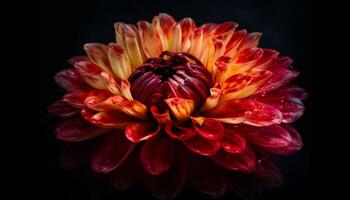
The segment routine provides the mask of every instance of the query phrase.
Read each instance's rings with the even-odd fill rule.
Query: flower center
[[[163,101],[164,99],[177,97],[187,99],[192,99],[198,109],[202,105],[205,99],[209,94],[209,90],[212,86],[211,79],[211,75],[199,60],[192,55],[187,53],[176,53],[165,51],[158,57],[154,58],[150,58],[144,62],[141,66],[137,68],[129,78],[131,85],[131,92],[133,97],[149,107],[152,105],[160,103],[159,101]]]

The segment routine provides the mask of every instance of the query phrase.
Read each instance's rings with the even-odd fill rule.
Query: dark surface
[[[113,23],[119,21],[130,23],[136,23],[139,19],[151,20],[153,16],[161,12],[166,12],[178,20],[184,17],[192,17],[198,25],[207,22],[237,21],[240,25],[240,29],[244,28],[251,32],[263,32],[260,46],[278,50],[281,55],[287,55],[294,59],[294,68],[302,73],[294,82],[306,89],[310,94],[310,98],[305,102],[306,108],[305,114],[295,125],[302,135],[305,146],[300,152],[292,156],[280,158],[276,161],[285,177],[285,183],[281,188],[272,190],[263,190],[261,199],[275,200],[273,199],[294,200],[311,199],[311,176],[312,170],[311,161],[312,139],[312,83],[311,32],[311,7],[308,1],[302,0],[278,1],[235,1],[231,0],[221,1],[135,1],[112,1],[108,2],[96,1],[56,1],[41,2],[40,23],[40,85],[41,95],[40,100],[41,130],[37,137],[38,145],[39,197],[46,199],[72,199],[76,200],[89,199],[152,199],[141,186],[124,192],[117,192],[107,185],[94,186],[91,182],[91,176],[87,168],[80,171],[66,172],[59,166],[59,155],[61,144],[55,140],[53,132],[54,121],[48,115],[46,109],[48,105],[62,96],[63,92],[55,84],[52,79],[55,73],[69,66],[67,61],[70,57],[83,54],[82,45],[88,42],[97,42],[106,43],[114,41],[114,34]],[[208,197],[187,190],[177,199],[209,199]],[[227,195],[224,199],[232,199]]]

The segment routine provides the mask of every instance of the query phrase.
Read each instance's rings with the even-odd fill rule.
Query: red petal
[[[215,120],[206,118],[205,120],[204,118],[204,122],[202,125],[198,125],[198,124],[194,126],[195,130],[203,137],[210,140],[219,140],[223,137],[224,133],[224,129],[223,125],[219,122]]]
[[[167,137],[163,135],[160,136],[147,141],[143,146],[141,152],[141,158],[142,164],[144,168],[149,174],[154,175],[160,175],[169,169],[172,163],[173,159],[173,145],[172,140]]]
[[[258,92],[266,92],[274,90],[286,84],[295,78],[299,75],[299,72],[286,69],[283,68],[283,69],[278,70],[273,72],[273,73],[269,79],[263,84],[262,83],[260,90],[259,88]]]
[[[270,49],[263,49],[263,55],[257,62],[254,67],[256,68],[260,68],[262,69],[266,68],[277,58],[278,54],[278,52],[274,50]]]
[[[195,153],[206,156],[210,156],[215,154],[220,148],[220,142],[215,140],[208,140],[198,135],[196,135],[187,140],[183,141],[183,142],[189,149]]]
[[[215,154],[214,156],[210,157],[212,160],[221,166],[230,170],[237,170],[245,173],[249,173],[253,171],[255,168],[255,164],[256,160],[254,151],[253,150],[250,146],[247,146],[246,151],[240,154],[235,154],[229,153],[222,149]]]
[[[73,142],[85,140],[93,138],[98,136],[109,131],[109,129],[105,129],[94,126],[89,123],[85,120],[80,117],[77,117],[73,118],[69,118],[64,121],[60,124],[56,130],[56,137],[61,140]]]
[[[109,135],[94,154],[91,161],[91,165],[94,171],[98,172],[99,173],[106,173],[110,172],[119,166],[128,156],[135,146],[135,144],[126,139],[125,135],[121,132],[117,132],[115,131]]]
[[[84,104],[84,102],[87,96],[88,96],[88,92],[75,92],[73,93],[69,93],[65,95],[62,99],[62,100],[66,102],[72,106],[74,107],[81,108]]]
[[[240,134],[245,137],[251,142],[255,144],[263,147],[272,148],[277,148],[289,146],[289,145],[292,141],[292,138],[290,134],[283,128],[279,125],[274,125],[263,127],[257,127],[245,125],[241,124],[234,129],[236,131]]]
[[[78,169],[84,164],[89,161],[91,154],[94,149],[94,147],[99,140],[88,140],[90,141],[86,141],[77,143],[65,143],[62,149],[62,151],[60,159],[60,163],[63,168],[67,170],[73,170]]]
[[[80,75],[75,69],[66,69],[56,74],[54,78],[55,82],[61,87],[70,92],[85,91],[87,91],[91,89],[91,87],[87,84],[85,82]]]
[[[265,150],[270,152],[271,153],[279,155],[289,155],[294,153],[300,150],[303,146],[302,138],[301,137],[297,130],[292,127],[288,125],[285,125],[283,126],[286,131],[288,131],[292,138],[292,139],[291,143],[287,146],[279,148],[264,148]]]
[[[125,134],[127,138],[131,141],[135,143],[137,143],[144,140],[147,140],[153,137],[159,132],[160,128],[161,127],[157,126],[156,129],[153,124],[149,123],[136,123],[128,126],[125,130]]]
[[[159,199],[169,199],[173,198],[180,192],[184,185],[187,173],[187,167],[183,152],[178,150],[178,151],[174,153],[174,159],[170,169],[165,172],[159,176],[152,176],[147,173],[145,179],[145,184],[150,193]]]
[[[62,100],[58,100],[60,101],[57,101],[48,107],[48,111],[52,114],[56,115],[57,116],[64,117],[68,117],[72,116],[80,111],[79,110],[79,109],[73,107],[69,105],[69,104]]]
[[[135,150],[128,157],[118,168],[113,171],[113,184],[116,189],[121,190],[129,189],[130,188],[136,184],[142,179],[143,175],[143,169],[140,162],[139,161],[139,152]]]
[[[221,145],[224,150],[230,153],[242,153],[245,151],[246,147],[246,141],[243,137],[233,130],[228,127],[225,127],[224,134],[224,136],[221,142]]]

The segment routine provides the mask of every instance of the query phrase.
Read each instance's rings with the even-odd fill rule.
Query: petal
[[[198,125],[194,125],[194,127],[198,134],[207,139],[212,140],[219,140],[223,137],[224,133],[224,129],[223,125],[219,122],[215,120],[207,118],[205,118],[203,123],[202,125],[196,124]]]
[[[222,95],[222,90],[218,88],[211,88],[210,91],[210,96],[207,97],[201,109],[199,110],[202,112],[204,112],[213,108],[217,106]]]
[[[141,152],[141,158],[142,164],[144,168],[149,174],[154,175],[160,175],[169,169],[172,163],[173,159],[173,153],[174,149],[172,141],[170,138],[161,135],[158,137],[156,137],[147,141],[142,147]]]
[[[115,111],[104,112],[92,113],[87,109],[82,109],[81,113],[83,117],[91,123],[102,127],[108,128],[123,129],[132,124],[137,123],[137,120],[123,113]]]
[[[74,142],[86,140],[96,137],[109,131],[111,131],[108,129],[100,128],[92,125],[85,120],[80,117],[77,117],[73,118],[69,118],[64,121],[57,127],[56,132],[56,138],[65,141]]]
[[[117,40],[117,44],[118,44],[124,47],[125,45],[125,48],[128,54],[133,68],[139,67],[143,62],[144,58],[142,50],[140,45],[136,27],[135,26],[122,23],[115,23],[116,36]]]
[[[108,57],[108,46],[98,43],[89,43],[84,45],[84,49],[86,52],[89,58],[93,63],[99,67],[104,71],[111,74],[110,65],[110,63]]]
[[[57,73],[54,78],[55,82],[62,88],[70,92],[87,91],[91,89],[91,87],[85,83],[85,82],[78,72],[76,70],[72,69],[67,69]]]
[[[169,40],[169,51],[178,52],[181,50],[182,42],[182,34],[181,25],[179,24],[177,24],[171,28],[170,36],[168,42]]]
[[[186,52],[190,47],[191,45],[190,41],[190,37],[192,33],[196,27],[195,22],[190,18],[183,18],[179,23],[181,27],[182,35],[182,46],[181,50]]]
[[[238,48],[240,43],[244,40],[243,39],[247,33],[247,31],[245,30],[241,30],[236,32],[235,32],[228,42],[227,42],[225,50],[225,55],[228,56],[232,58],[236,56],[238,52]]]
[[[169,50],[169,44],[171,41],[170,35],[171,29],[175,24],[176,22],[171,16],[165,13],[160,13],[159,16],[155,16],[152,21],[152,24],[154,28],[158,33],[162,46],[164,50]]]
[[[147,140],[153,137],[159,132],[160,128],[159,126],[154,127],[154,125],[150,123],[134,123],[136,124],[132,124],[127,127],[126,126],[125,133],[126,136],[131,142],[136,143],[137,143],[144,140]]]
[[[263,54],[261,58],[257,61],[254,67],[257,68],[261,69],[265,69],[277,58],[279,53],[277,51],[270,49],[263,49]]]
[[[147,112],[147,107],[143,104],[138,101],[134,100],[128,100],[123,97],[119,96],[115,96],[112,98],[112,102],[118,105],[121,111],[122,111],[128,115],[142,120],[146,120],[148,119]]]
[[[173,149],[177,151],[173,153],[174,157],[171,167],[166,171],[160,175],[155,176],[150,174],[146,173],[145,182],[146,187],[152,195],[159,199],[172,199],[181,191],[184,186],[187,174],[187,165],[184,153],[178,147]]]
[[[118,190],[123,190],[128,189],[135,185],[139,182],[142,181],[143,175],[143,169],[139,160],[139,152],[135,150],[131,152],[127,159],[118,166],[118,168],[113,171],[113,183],[114,187]]]
[[[284,125],[283,128],[287,131],[288,131],[291,136],[292,139],[290,144],[284,147],[276,148],[264,148],[264,150],[268,151],[271,153],[278,155],[289,155],[294,153],[300,150],[303,146],[302,138],[301,137],[297,130],[290,126],[286,125]]]
[[[296,78],[299,74],[299,72],[291,70],[285,69],[281,69],[277,71],[274,71],[273,73],[265,83],[261,85],[259,90],[257,91],[260,92],[266,92],[271,91],[277,89],[282,86],[286,84]]]
[[[176,118],[177,119],[181,121],[187,120],[190,116],[194,110],[194,104],[193,100],[178,98],[168,98],[170,99],[166,99],[165,101]]]
[[[84,105],[84,102],[89,93],[87,92],[72,92],[74,93],[69,93],[63,96],[62,100],[66,102],[73,107],[80,108]]]
[[[235,170],[240,171],[246,173],[250,173],[255,169],[256,161],[255,154],[253,150],[250,146],[247,146],[247,147],[243,153],[237,154],[229,153],[226,151],[222,149],[217,152],[214,156],[210,157],[214,162],[223,167],[230,170]]]
[[[91,62],[89,61],[78,61],[80,62],[75,62],[74,66],[81,76],[82,76],[86,83],[87,83],[92,87],[98,89],[107,89],[105,80],[103,78],[100,74],[102,71],[100,68]]]
[[[163,50],[161,42],[158,34],[151,24],[145,21],[140,21],[137,23],[140,37],[141,44],[143,51],[148,58],[151,57],[156,57],[160,55]]]
[[[85,99],[84,104],[87,107],[93,110],[97,111],[101,111],[118,110],[119,108],[119,106],[114,103],[113,104],[112,97],[113,97],[111,93],[109,91],[103,90],[92,90]]]
[[[240,44],[239,49],[239,51],[242,51],[248,48],[257,47],[259,43],[260,38],[262,34],[257,32],[253,33],[250,33],[246,34],[244,39],[243,40]]]
[[[220,147],[220,142],[215,140],[208,140],[198,135],[195,135],[189,139],[182,142],[189,148],[187,149],[189,149],[195,153],[206,156],[209,156],[214,155],[219,151]]]
[[[227,77],[233,76],[233,75],[245,72],[252,68],[254,66],[255,66],[259,59],[261,59],[263,55],[263,50],[259,48],[249,48],[242,51],[241,51],[230,66],[229,69],[226,74]]]
[[[119,95],[121,93],[120,91],[120,87],[114,79],[114,78],[107,73],[106,72],[102,72],[101,75],[105,80],[106,86],[109,91],[113,94],[115,95]]]
[[[135,144],[126,139],[123,133],[121,132],[113,132],[107,137],[91,158],[91,165],[93,170],[99,173],[106,173],[110,172],[118,167],[128,156],[134,148]]]
[[[190,37],[190,43],[191,45],[189,50],[187,51],[190,53],[194,56],[198,58],[200,58],[202,50],[203,42],[203,30],[199,28],[196,28],[192,33]]]
[[[292,138],[290,134],[283,128],[279,125],[274,125],[263,127],[257,127],[245,125],[241,124],[235,128],[235,131],[242,135],[246,138],[251,142],[255,144],[263,147],[272,148],[276,148],[285,147],[289,146],[292,141]]]
[[[189,127],[182,126],[177,124],[174,122],[168,122],[165,127],[165,131],[171,138],[181,140],[187,140],[196,135],[197,133],[193,128]]]
[[[224,136],[221,142],[221,145],[224,150],[230,153],[242,153],[245,151],[247,144],[245,139],[235,131],[229,128],[230,127],[225,127],[224,132]]]
[[[246,111],[247,111],[244,107],[240,106],[239,101],[237,100],[231,100],[220,104],[214,108],[203,113],[204,116],[208,118],[214,119],[220,122],[225,123],[229,123],[236,124],[241,123],[246,120],[247,115]]]
[[[79,112],[79,109],[75,108],[71,106],[66,102],[62,100],[59,100],[52,104],[48,107],[48,110],[50,113],[60,117],[69,117],[74,115]]]
[[[130,75],[132,72],[132,70],[130,60],[127,54],[124,49],[121,46],[111,43],[107,46],[109,47],[108,54],[109,61],[111,66],[112,70],[117,77],[121,79],[127,79]]]
[[[224,82],[225,94],[223,98],[225,100],[238,99],[246,97],[251,95],[255,93],[259,90],[262,84],[264,84],[273,73],[269,71],[256,69],[252,69],[245,73],[241,74],[237,74],[230,77]]]
[[[151,110],[152,116],[156,119],[159,124],[164,124],[169,121],[171,120],[170,115],[168,109],[164,109],[163,111],[156,106],[152,106],[150,110]]]

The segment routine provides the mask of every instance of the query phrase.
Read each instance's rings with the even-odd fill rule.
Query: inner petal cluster
[[[176,53],[165,51],[158,57],[151,58],[145,61],[141,66],[137,68],[129,78],[131,85],[131,92],[133,97],[150,108],[153,105],[162,105],[164,100],[170,98],[180,98],[193,100],[195,107],[198,108],[202,105],[206,98],[209,94],[209,90],[212,86],[211,79],[211,75],[199,60],[190,54],[186,53]]]

